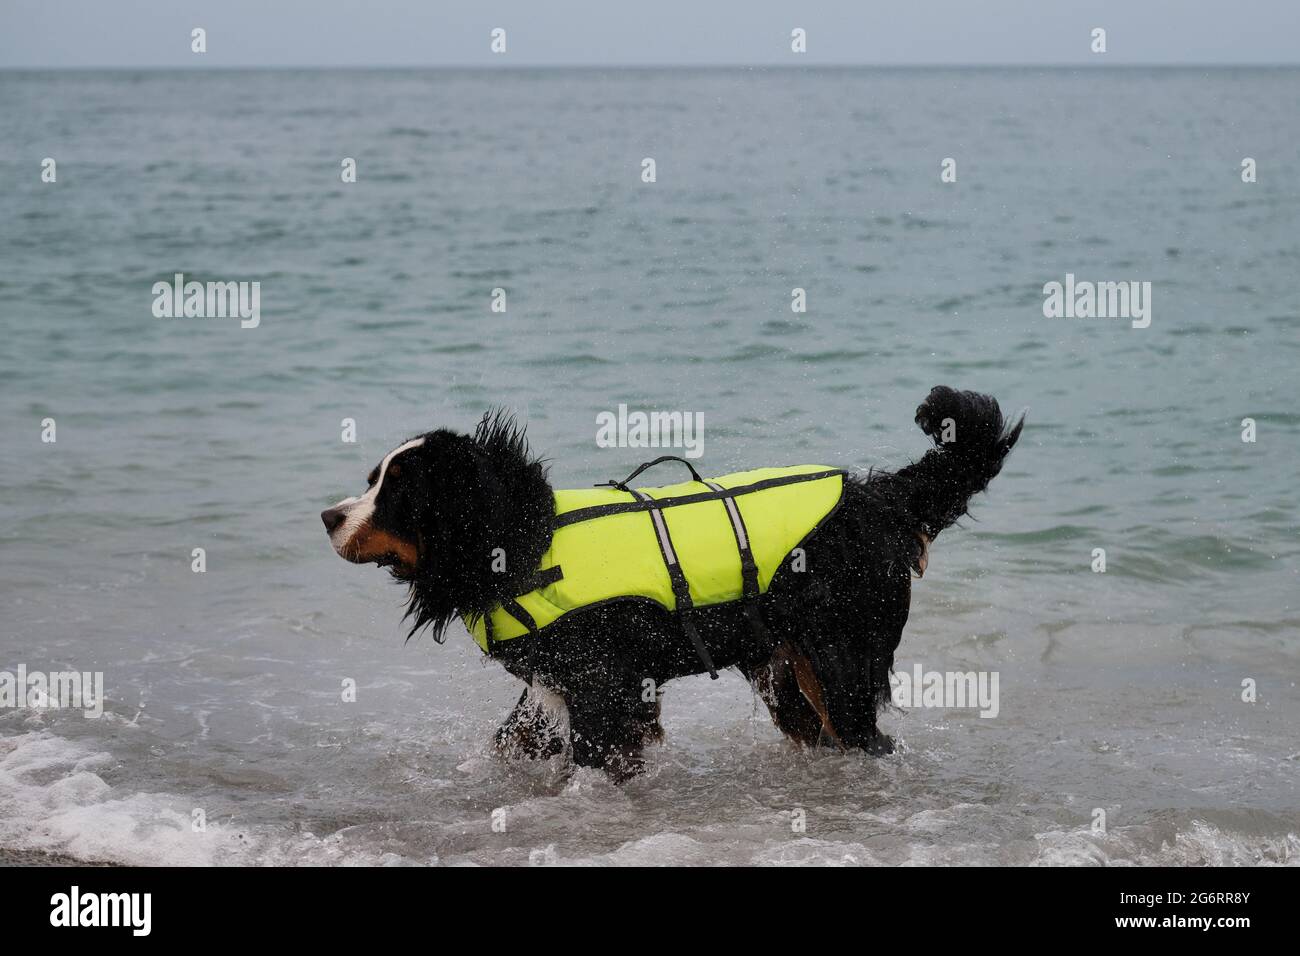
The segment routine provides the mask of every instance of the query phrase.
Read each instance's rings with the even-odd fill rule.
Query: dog
[[[913,576],[924,576],[933,540],[968,511],[970,499],[987,488],[1020,436],[1025,418],[1008,425],[996,400],[986,395],[939,386],[917,407],[915,421],[936,446],[902,469],[845,476],[837,505],[800,544],[802,568],[781,565],[755,603],[764,626],[753,627],[741,600],[693,608],[690,615],[699,644],[683,639],[680,617],[653,600],[607,600],[563,616],[540,633],[486,645],[494,658],[528,685],[493,739],[501,754],[538,758],[567,754],[576,766],[600,768],[618,782],[643,771],[645,744],[662,739],[660,712],[663,685],[676,678],[733,666],[755,687],[780,731],[801,746],[834,746],[879,755],[893,752],[893,740],[877,728],[878,713],[889,703],[892,661],[908,618]],[[426,627],[441,644],[452,620],[479,623],[516,596],[528,591],[556,528],[556,499],[543,461],[531,454],[523,428],[503,410],[486,413],[472,435],[439,428],[399,444],[370,472],[367,491],[324,510],[321,517],[335,551],[349,562],[378,564],[408,588],[409,638]]]

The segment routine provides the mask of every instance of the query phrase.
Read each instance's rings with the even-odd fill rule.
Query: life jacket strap
[[[532,684],[536,671],[536,662],[539,649],[539,630],[535,620],[527,610],[514,598],[509,598],[503,601],[503,606],[507,612],[513,616],[527,629],[529,636],[534,639],[528,643],[528,655],[527,682]]]
[[[714,482],[704,481],[706,485],[716,492],[724,493],[723,502],[731,524],[740,558],[742,575],[742,611],[755,637],[764,642],[769,638],[769,632],[762,617],[759,602],[761,594],[757,564],[753,555],[746,526],[734,495],[725,495],[726,489]]]
[[[719,678],[708,650],[696,628],[691,618],[689,609],[684,611],[679,609],[678,616],[683,632],[692,643],[699,658],[713,681]]]
[[[521,596],[557,583],[565,577],[561,565],[554,566],[538,570],[533,574],[516,596]]]
[[[518,602],[517,598],[559,582],[564,577],[561,565],[555,565],[535,572],[526,582],[515,597],[502,599],[500,607],[526,627],[530,636],[537,636],[540,630],[537,626],[534,619]],[[485,632],[489,656],[491,656],[494,639],[492,622],[490,613],[484,617]]]
[[[681,628],[694,647],[698,656],[712,679],[716,680],[718,676],[710,655],[690,616],[694,606],[690,595],[689,586],[677,557],[662,510],[654,505],[654,499],[635,489],[625,489],[638,500],[649,503],[647,508],[656,534],[656,538],[669,575]]]
[[[507,598],[502,601],[502,607],[521,624],[525,627],[531,637],[538,637],[539,629],[536,624],[535,619],[514,598]]]

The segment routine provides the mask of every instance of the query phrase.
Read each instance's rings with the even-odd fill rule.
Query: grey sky
[[[0,67],[173,67],[649,65],[978,64],[1199,64],[1300,62],[1300,0],[821,0],[801,3],[769,0],[241,0],[0,0]],[[496,56],[489,51],[489,32],[496,26],[507,30],[508,53]],[[801,56],[790,52],[790,31],[797,26],[808,31],[808,52]],[[190,53],[190,30],[198,25],[208,31],[208,53]],[[1107,29],[1107,54],[1090,53],[1090,32],[1095,26]]]

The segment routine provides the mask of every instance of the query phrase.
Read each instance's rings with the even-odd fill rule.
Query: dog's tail
[[[915,421],[937,444],[918,461],[902,469],[893,476],[900,485],[913,528],[931,540],[967,512],[971,497],[985,489],[1001,469],[1004,460],[1018,439],[1024,422],[1023,416],[1011,426],[1006,425],[997,400],[987,395],[937,385],[916,410]]]

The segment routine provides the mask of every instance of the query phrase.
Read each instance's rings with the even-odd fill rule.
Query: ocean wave
[[[935,794],[902,795],[917,782],[917,768],[897,759],[879,764],[832,755],[811,758],[816,771],[807,794],[785,794],[770,774],[788,774],[790,761],[807,762],[781,745],[762,745],[746,764],[756,775],[742,796],[732,782],[707,800],[670,760],[651,769],[649,777],[619,789],[595,771],[580,771],[566,781],[552,765],[534,764],[512,785],[519,798],[500,807],[514,838],[490,841],[485,819],[436,821],[395,816],[357,822],[342,817],[332,824],[274,824],[227,812],[207,816],[200,830],[193,825],[203,800],[195,796],[129,790],[109,784],[106,773],[117,764],[110,754],[44,730],[0,738],[0,859],[23,862],[51,860],[130,865],[770,865],[774,866],[953,865],[1099,866],[1104,865],[1300,865],[1300,835],[1281,817],[1253,810],[1228,819],[1193,810],[1156,811],[1143,821],[1095,833],[1085,820],[1071,827],[1036,818],[1032,805],[1007,806],[957,801],[934,805]],[[461,766],[464,785],[481,792],[503,774],[501,762],[476,757]],[[696,807],[670,823],[663,804],[646,806],[666,788],[670,798]],[[601,829],[644,833],[620,840],[585,830],[582,821],[601,821]],[[795,810],[807,802],[808,833],[791,826]],[[832,794],[851,782],[857,795],[848,805]]]

